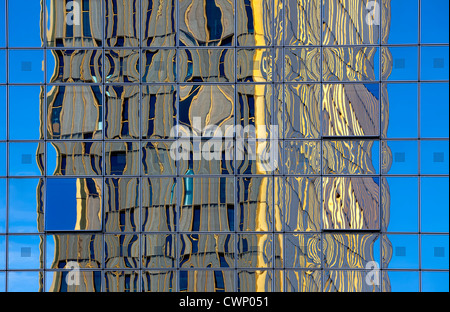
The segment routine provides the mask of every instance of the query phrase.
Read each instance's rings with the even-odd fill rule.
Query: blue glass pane
[[[40,139],[40,131],[41,125],[40,112],[41,98],[40,100],[41,86],[9,86],[9,138],[13,140],[36,139]],[[27,113],[23,114],[25,110]]]
[[[421,80],[449,80],[449,47],[421,47]]]
[[[391,292],[419,292],[419,271],[385,271],[384,274],[388,276],[389,283]]]
[[[53,230],[74,230],[76,225],[77,217],[77,179],[47,179],[47,195],[45,219],[45,229],[49,231]]]
[[[423,269],[449,269],[449,235],[421,235],[421,264]]]
[[[418,42],[418,4],[419,0],[395,0],[390,2],[390,26],[389,30],[387,43],[394,44],[412,44]]]
[[[421,99],[420,98],[421,105],[421,137],[432,137],[436,138],[449,137],[449,83],[423,83],[420,85]]]
[[[449,232],[449,177],[423,177],[421,180],[421,232]]]
[[[389,189],[389,222],[387,225],[387,232],[418,232],[418,178],[414,177],[409,178],[405,177],[391,177],[393,178],[386,178]]]
[[[0,143],[0,176],[6,176],[6,143]]]
[[[6,231],[6,179],[0,179],[0,234],[5,233]]]
[[[27,272],[8,272],[8,292],[38,292],[40,287],[39,278],[39,272],[35,271],[31,271]]]
[[[6,54],[5,50],[0,50],[0,83],[6,83]]]
[[[392,71],[388,76],[388,73],[384,74],[383,80],[414,80],[414,81],[418,79],[418,47],[390,47],[387,48],[390,52],[392,56]]]
[[[421,0],[421,43],[449,43],[449,0]]]
[[[38,232],[37,221],[38,214],[37,200],[36,194],[38,193],[39,179],[9,179],[9,191],[8,230],[11,233],[34,233]]]
[[[101,221],[101,194],[98,194],[98,188],[101,187],[101,179],[80,178],[56,179],[48,178],[46,185],[46,193],[45,230],[50,231],[98,230],[101,230],[102,226]]]
[[[0,86],[0,140],[6,140],[6,87],[4,86]]]
[[[38,143],[9,143],[9,174],[13,176],[40,176],[41,174],[40,168],[37,160]]]
[[[9,50],[9,83],[44,83],[44,75],[43,66],[44,54],[42,50]]]
[[[421,174],[449,174],[449,141],[425,141],[421,140]]]
[[[5,0],[0,0],[0,47],[5,47],[6,45],[6,20],[5,13],[6,11]]]
[[[0,237],[0,270],[5,270],[6,268],[6,236],[2,235]]]
[[[40,247],[41,238],[37,235],[8,235],[8,269],[37,269],[41,268],[40,257],[42,251]]]
[[[417,141],[387,141],[387,145],[390,149],[392,154],[392,164],[390,169],[384,173],[395,174],[418,174],[418,145]]]
[[[5,292],[6,290],[6,272],[0,272],[0,292]]]
[[[26,1],[26,4],[22,1],[8,1],[8,11],[9,33],[8,39],[10,47],[42,47],[41,32],[41,11],[42,13],[41,1]]]
[[[392,257],[389,262],[384,259],[383,268],[400,269],[419,269],[419,248],[418,235],[407,235],[393,234],[391,235],[386,235],[383,239],[387,238],[391,243],[392,247]]]
[[[391,84],[387,84],[387,89],[389,104],[387,138],[414,138],[418,137],[418,88],[417,84],[389,83]]]
[[[425,292],[449,292],[449,272],[428,272],[424,271],[423,273],[422,271],[422,291]]]

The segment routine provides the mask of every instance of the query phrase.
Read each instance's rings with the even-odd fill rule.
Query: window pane
[[[7,272],[8,288],[8,292],[38,292],[43,281],[42,282],[41,272],[33,271],[26,271],[22,272]]]
[[[105,44],[109,47],[138,47],[140,38],[140,9],[139,0],[130,0],[126,2],[106,0],[108,1],[104,1],[105,19]]]
[[[418,235],[408,235],[392,234],[383,236],[383,268],[398,269],[419,269],[419,248]]]
[[[389,216],[388,220],[383,220],[385,223],[383,227],[385,231],[392,232],[418,232],[418,219],[419,215],[418,206],[418,178],[414,177],[409,178],[407,177],[393,177],[385,179],[386,183],[386,191],[390,192],[387,198],[383,197],[383,204],[386,208],[389,208]]]
[[[421,0],[421,43],[449,43],[449,16],[447,12],[449,11],[449,0],[437,0],[433,1],[425,0]]]
[[[179,61],[180,81],[185,82],[234,82],[234,71],[235,67],[234,58],[234,50],[228,49],[184,49],[179,51],[178,59]]]
[[[421,80],[449,80],[449,47],[421,47]]]
[[[44,69],[43,65],[44,59],[44,54],[42,50],[9,50],[9,83],[44,83]]]
[[[9,143],[9,175],[16,176],[39,176],[44,174],[44,148],[43,143]]]
[[[6,83],[6,70],[7,66],[6,61],[6,50],[0,50],[0,83]]]
[[[389,30],[383,34],[383,43],[396,44],[418,44],[418,18],[419,20],[418,10],[419,0],[396,0],[392,1],[388,0],[383,0],[383,8],[387,11],[386,7],[390,7],[390,19],[385,23],[390,23]]]
[[[284,26],[284,39],[285,45],[320,45],[321,37],[320,31],[321,27],[320,17],[321,19],[321,0],[307,0],[309,1],[301,0],[302,1],[294,0],[286,0],[284,10],[285,17]],[[277,28],[276,32],[278,32]]]
[[[422,174],[449,174],[449,141],[421,141],[421,170],[420,170]]]
[[[102,83],[102,72],[103,54],[101,50],[92,50],[48,50],[47,53],[46,63],[47,83]]]
[[[388,174],[418,174],[418,141],[383,141],[382,146],[384,153],[390,153],[391,157],[390,162],[383,162],[383,173]]]
[[[420,92],[421,96],[420,100],[421,118],[421,137],[431,138],[436,138],[449,137],[449,83],[422,83],[420,86]]]
[[[43,179],[9,179],[9,197],[8,220],[8,231],[11,233],[35,233],[44,231],[43,222],[44,184]]]
[[[322,190],[323,194],[322,213],[322,228],[326,230],[376,230],[380,228],[380,222],[379,183],[380,185],[379,177],[324,177]]]
[[[449,292],[449,272],[431,272],[423,271],[422,274],[422,291],[425,292]]]
[[[322,36],[324,45],[377,44],[379,40],[380,32],[380,14],[372,10],[380,10],[381,0],[372,1],[372,7],[369,0],[360,1],[356,4],[351,2],[336,0],[323,1],[322,13],[323,23],[323,32]],[[368,17],[368,13],[371,13]]]
[[[42,11],[41,1],[27,1],[26,5],[21,1],[8,1],[8,12],[9,32],[8,43],[10,47],[42,47],[41,31]]]
[[[41,110],[43,106],[43,87],[37,86],[9,86],[9,138],[13,140],[36,139],[42,139],[43,121],[44,118],[41,115]],[[23,114],[25,110],[27,113]]]
[[[163,2],[149,1],[142,1],[142,33],[143,37],[142,41],[144,46],[175,46],[176,44],[175,40],[176,28],[176,0],[168,0]],[[161,14],[161,12],[165,12],[165,14]]]
[[[383,271],[383,279],[387,281],[389,286],[383,291],[390,292],[419,292],[419,271]]]
[[[421,263],[423,269],[449,269],[449,235],[421,235]]]
[[[47,43],[49,47],[98,47],[102,46],[102,22],[103,18],[102,7],[102,0],[74,1],[73,6],[66,6],[70,2],[46,0],[47,19],[46,23],[47,39]],[[64,20],[64,27],[61,27],[61,20]]]
[[[2,178],[1,180],[0,178],[0,234],[6,233],[6,186],[7,180]]]
[[[42,268],[43,265],[41,261],[42,245],[42,238],[38,235],[8,235],[8,269],[37,269]]]
[[[47,190],[46,204],[45,225],[46,231],[60,231],[89,230],[94,231],[102,229],[102,222],[101,218],[102,210],[102,179],[83,178],[75,179],[60,179],[48,178],[46,186]]]
[[[382,60],[387,64],[383,64],[383,80],[388,80],[393,81],[400,80],[404,81],[405,80],[418,80],[418,47],[390,47],[388,48],[383,48],[383,55]]]
[[[421,232],[449,232],[449,177],[442,178],[436,177],[421,177]]]
[[[387,94],[385,94],[385,101],[388,101],[389,108],[383,119],[387,124],[387,138],[418,138],[418,85],[413,83],[409,84],[398,83],[390,83],[386,84],[387,90]]]
[[[178,9],[179,13],[179,42],[180,46],[220,46],[233,45],[234,33],[234,6],[232,1],[220,1],[220,2],[204,0],[180,0]]]

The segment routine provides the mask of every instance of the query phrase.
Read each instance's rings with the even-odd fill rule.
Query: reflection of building
[[[267,46],[272,46],[272,1],[238,0],[236,9],[230,1],[180,0],[179,42],[181,46],[221,47],[216,49],[175,49],[175,28],[170,18],[175,16],[174,1],[141,1],[143,7],[139,10],[138,1],[118,2],[110,0],[104,2],[105,24],[99,1],[82,1],[81,26],[64,24],[65,8],[60,1],[52,0],[50,8],[49,45],[67,49],[51,51],[56,64],[50,82],[59,83],[48,90],[45,108],[48,146],[56,151],[56,167],[46,170],[55,175],[77,177],[80,200],[77,230],[90,230],[83,233],[54,233],[54,247],[51,269],[63,269],[70,260],[78,262],[83,275],[82,284],[74,288],[64,284],[67,272],[54,272],[51,291],[70,291],[99,290],[100,285],[111,291],[200,291],[235,290],[370,291],[376,289],[365,283],[365,266],[374,256],[381,225],[387,223],[387,206],[380,203],[380,197],[388,202],[389,194],[381,185],[374,159],[378,156],[384,164],[390,161],[386,155],[375,155],[375,146],[386,131],[379,119],[388,117],[388,106],[379,97],[387,91],[376,82],[376,48],[349,46],[378,43],[380,26],[365,24],[366,5],[349,1],[329,1],[323,23],[325,44],[322,57],[314,50],[288,56],[298,63],[299,81],[320,81],[324,83],[272,84],[277,78],[279,61]],[[262,163],[248,159],[231,161],[225,159],[209,161],[195,158],[196,143],[191,141],[193,151],[189,160],[174,161],[170,155],[170,131],[177,123],[196,133],[194,117],[201,117],[202,127],[240,125],[268,126],[277,119],[283,139],[306,139],[310,141],[283,142],[285,158],[274,176]],[[290,28],[292,42],[320,44],[320,13],[313,1],[288,1],[287,12],[297,12],[298,29]],[[269,131],[260,131],[258,135],[257,149],[267,143]],[[234,39],[242,46],[256,45],[264,48],[231,49]],[[106,44],[104,56],[100,49],[79,50],[72,47],[99,47]],[[233,34],[234,14],[243,21]],[[304,29],[309,27],[319,36],[307,38]],[[147,49],[139,50],[139,32]],[[389,246],[382,245],[383,254],[389,254]],[[146,83],[164,83],[138,86],[139,81]],[[281,176],[286,167],[290,176]],[[90,207],[93,196],[97,204]],[[287,270],[298,267],[309,270]],[[312,69],[303,71],[304,64]],[[347,47],[327,47],[336,44]],[[176,85],[177,80],[188,84]]]

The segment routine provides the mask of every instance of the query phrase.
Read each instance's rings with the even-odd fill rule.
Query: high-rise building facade
[[[0,0],[4,30],[0,37],[0,57],[6,68],[0,71],[0,105],[6,112],[0,135],[0,207],[0,291],[92,291],[192,292],[205,291],[330,292],[428,291],[448,289],[448,12],[448,1],[352,0],[28,0],[26,5],[10,0]]]

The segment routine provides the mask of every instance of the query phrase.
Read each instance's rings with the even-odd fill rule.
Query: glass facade
[[[448,0],[122,0],[0,0],[0,120],[0,291],[85,292],[337,292],[448,291],[449,273],[449,39]]]

